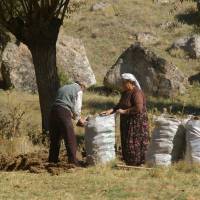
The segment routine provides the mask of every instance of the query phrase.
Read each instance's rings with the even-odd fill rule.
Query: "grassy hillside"
[[[148,46],[154,51],[175,64],[188,75],[192,74],[200,70],[199,60],[189,59],[181,52],[174,52],[173,56],[170,56],[166,51],[177,38],[192,34],[196,31],[196,24],[199,20],[196,14],[196,5],[194,1],[185,1],[181,4],[179,0],[176,0],[174,4],[166,4],[164,5],[155,3],[151,0],[106,0],[103,2],[107,2],[113,5],[114,13],[107,11],[90,11],[91,6],[97,2],[101,2],[101,0],[87,0],[85,5],[84,5],[76,12],[72,14],[70,18],[65,21],[64,27],[66,34],[83,39],[91,65],[95,72],[98,82],[101,84],[107,70],[112,66],[123,51],[136,41],[135,34],[139,32],[153,32],[160,40],[159,44]],[[173,26],[168,28],[163,28],[162,24],[166,24],[168,21]]]

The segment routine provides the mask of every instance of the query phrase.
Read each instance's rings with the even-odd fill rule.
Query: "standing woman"
[[[119,103],[112,109],[102,112],[102,114],[109,115],[113,113],[120,113],[120,123],[121,139],[122,153],[123,159],[127,165],[133,165],[137,166],[145,163],[145,154],[147,149],[149,133],[148,135],[148,119],[146,105],[146,101],[145,97],[137,80],[134,75],[125,72],[122,76],[122,87],[123,91]]]

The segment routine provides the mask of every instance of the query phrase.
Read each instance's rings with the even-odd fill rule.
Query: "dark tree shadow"
[[[199,73],[197,74],[196,74],[190,77],[189,77],[188,81],[189,79],[190,84],[192,84],[196,82],[200,83],[200,73]]]
[[[181,114],[179,113],[186,115],[196,115],[194,116],[200,115],[200,107],[198,106],[189,105],[185,105],[181,103],[176,102],[172,103],[172,102],[167,103],[163,102],[155,102],[150,100],[147,102],[147,106],[148,110],[151,110],[156,109],[160,112],[162,113],[164,109],[168,109],[169,112],[169,109],[171,113],[174,114]],[[92,110],[100,110],[112,108],[116,105],[111,101],[107,101],[103,103],[102,102],[94,101],[91,100],[91,101],[86,102],[85,106]]]
[[[186,130],[184,126],[182,125],[180,125],[173,140],[172,158],[173,163],[174,162],[177,162],[184,159],[184,158],[186,151]]]
[[[106,103],[102,103],[95,101],[91,101],[84,104],[84,105],[90,109],[92,110],[96,109],[94,110],[101,110],[104,111],[101,109],[109,109],[114,107],[116,105],[111,101],[107,101]]]
[[[189,10],[188,12],[184,13],[183,13],[176,15],[176,18],[179,22],[190,25],[195,25],[200,26],[200,13],[195,10]]]
[[[76,135],[77,143],[79,145],[83,144],[84,142],[84,135],[78,135],[80,134]]]
[[[113,90],[107,87],[103,86],[93,86],[87,89],[89,92],[93,92],[101,95],[106,95],[106,96],[119,94],[121,92],[114,90]]]
[[[0,81],[0,89],[6,89],[4,82],[1,80]]]

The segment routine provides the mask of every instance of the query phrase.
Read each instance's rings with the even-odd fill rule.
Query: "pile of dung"
[[[28,171],[32,173],[43,173],[47,172],[53,175],[57,175],[61,173],[68,172],[72,171],[75,167],[74,165],[67,163],[67,159],[66,155],[62,152],[60,156],[60,161],[57,163],[48,163],[48,152],[46,151],[40,151],[40,152],[24,154],[21,154],[17,156],[9,156],[0,154],[0,170],[3,171]]]

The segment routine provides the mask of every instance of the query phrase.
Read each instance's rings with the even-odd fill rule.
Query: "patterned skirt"
[[[127,165],[139,166],[140,165],[145,163],[145,156],[149,140],[148,123],[148,119],[147,114],[145,111],[144,113],[132,115],[121,115],[120,120],[121,139],[122,155],[123,159]]]

